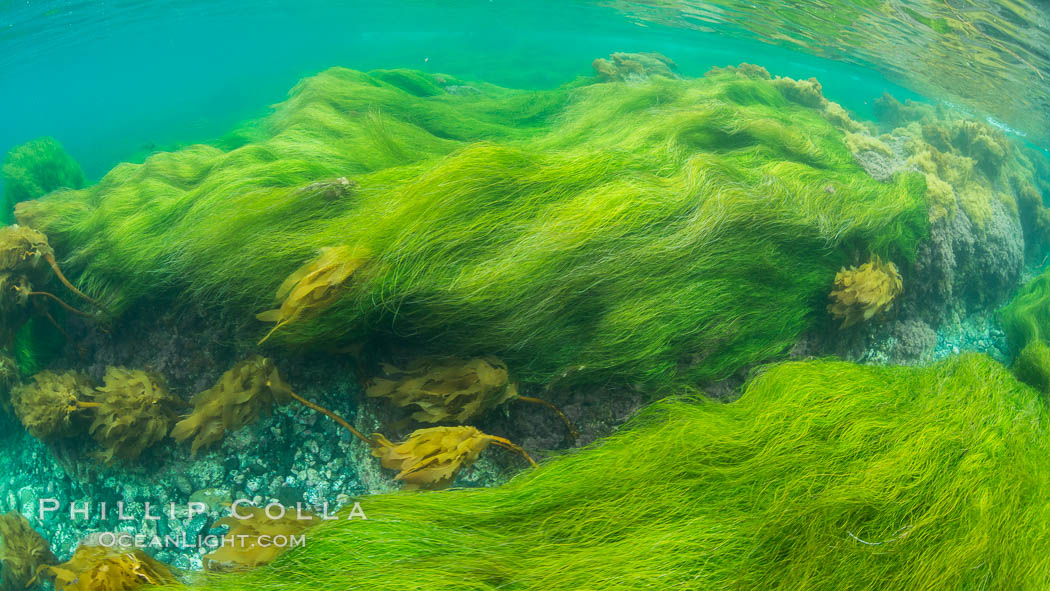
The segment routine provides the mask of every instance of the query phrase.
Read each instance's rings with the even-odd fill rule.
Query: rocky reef
[[[30,522],[50,544],[38,572],[61,590],[186,585],[210,589],[315,587],[350,570],[360,588],[497,589],[736,587],[847,588],[876,576],[885,589],[963,588],[979,580],[1010,588],[1040,588],[1017,573],[1047,572],[1038,500],[1050,483],[1038,459],[1045,450],[1047,347],[1041,326],[1045,278],[1031,283],[1000,316],[999,309],[1045,257],[1050,221],[1046,162],[993,126],[941,107],[879,99],[879,122],[862,122],[824,96],[819,81],[775,77],[754,64],[716,69],[690,80],[659,54],[616,54],[595,62],[595,75],[552,90],[518,90],[407,70],[328,70],[299,83],[268,117],[247,123],[213,145],[195,145],[116,167],[93,186],[57,180],[18,203],[6,234],[35,237],[0,263],[18,295],[0,309],[9,344],[0,364],[4,426],[0,460],[13,467],[0,483],[0,508],[33,518],[42,498],[58,504],[125,501],[130,520],[92,510],[80,520],[54,514]],[[310,535],[309,547],[283,553],[186,546],[100,551],[99,532],[202,536]],[[273,507],[341,517],[308,529],[266,512]],[[145,503],[171,508],[172,519],[150,520]],[[233,521],[228,510],[240,498],[251,517]]]

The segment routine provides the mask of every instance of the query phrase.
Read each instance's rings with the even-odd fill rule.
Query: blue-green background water
[[[529,2],[504,0],[327,2],[317,0],[246,2],[78,2],[0,1],[0,153],[37,136],[57,137],[94,181],[119,161],[140,160],[151,151],[217,138],[241,121],[264,113],[266,106],[281,100],[298,79],[335,65],[358,69],[413,68],[516,87],[551,87],[590,73],[592,59],[617,51],[659,51],[675,59],[684,75],[698,76],[711,67],[749,61],[763,65],[775,75],[819,78],[828,97],[870,119],[869,103],[886,89],[902,99],[914,95],[873,70],[809,55],[756,40],[667,25],[642,23],[611,7],[581,2]]]

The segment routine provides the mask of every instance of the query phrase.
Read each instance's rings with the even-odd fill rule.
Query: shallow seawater
[[[1030,1],[540,2],[385,0],[373,2],[27,2],[0,2],[0,209],[0,464],[0,587],[88,591],[143,588],[262,589],[1045,589],[1050,583],[1050,448],[1050,207],[1050,23],[1044,6]]]

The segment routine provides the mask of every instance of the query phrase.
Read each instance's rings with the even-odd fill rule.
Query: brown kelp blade
[[[258,344],[264,343],[280,328],[306,315],[315,314],[323,310],[335,302],[342,293],[346,282],[367,260],[367,254],[363,249],[344,246],[322,248],[317,258],[305,264],[288,276],[279,287],[276,293],[276,299],[282,302],[280,307],[257,314],[255,318],[267,322],[276,322],[275,326],[260,340]]]
[[[382,363],[383,375],[372,378],[366,389],[366,396],[385,398],[397,406],[413,410],[412,419],[427,423],[455,422],[463,423],[517,397],[517,386],[509,380],[506,363],[494,357],[455,358],[418,357],[402,368]]]

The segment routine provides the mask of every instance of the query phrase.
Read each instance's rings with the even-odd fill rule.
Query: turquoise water
[[[552,87],[591,72],[591,60],[618,51],[658,51],[673,58],[685,75],[698,76],[709,68],[749,61],[760,63],[776,75],[820,79],[829,98],[870,119],[869,102],[887,90],[902,99],[917,96],[872,69],[820,58],[745,37],[635,21],[611,7],[581,2],[519,2],[476,0],[449,2],[305,2],[0,2],[0,75],[0,151],[45,134],[57,138],[95,180],[119,161],[138,161],[152,151],[216,138],[247,118],[265,114],[262,106],[281,101],[298,79],[335,65],[358,69],[405,67],[522,88]]]

